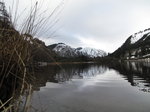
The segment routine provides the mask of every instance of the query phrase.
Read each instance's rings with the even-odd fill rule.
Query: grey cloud
[[[150,7],[150,1],[148,0],[69,0],[69,1],[65,6],[63,12],[61,13],[60,20],[53,29],[49,29],[49,30],[42,38],[47,41],[46,42],[47,44],[51,44],[53,42],[63,42],[67,44],[71,45],[75,47],[80,46],[85,46],[90,45],[82,42],[80,41],[86,39],[89,40],[93,40],[99,44],[99,49],[108,50],[106,51],[112,52],[120,46],[127,38],[129,36],[134,33],[147,28],[150,27],[150,18],[149,13]],[[51,33],[55,31],[53,35],[52,36],[54,38],[45,38],[47,37],[51,37]],[[87,47],[92,47],[95,45],[91,46],[93,45],[89,46]],[[51,23],[47,23],[48,26]],[[84,39],[78,39],[80,38],[78,37],[82,38]],[[43,31],[42,30],[41,35]],[[24,0],[19,0],[22,1]]]

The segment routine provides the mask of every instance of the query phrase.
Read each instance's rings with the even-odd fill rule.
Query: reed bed
[[[4,1],[0,1],[0,111],[5,112],[28,112],[28,111],[31,107],[30,103],[32,91],[32,85],[29,83],[34,80],[34,75],[32,70],[31,69],[31,65],[33,65],[32,52],[32,46],[37,46],[37,47],[41,46],[33,37],[35,34],[40,32],[40,27],[43,30],[48,21],[58,10],[62,4],[61,2],[58,7],[55,8],[47,18],[40,18],[38,17],[42,17],[42,13],[40,14],[37,13],[39,10],[37,1],[34,6],[32,6],[30,11],[23,24],[19,31],[16,30],[15,25],[17,22],[17,18],[18,3],[15,4],[17,4],[15,9],[15,16],[13,20],[12,19],[12,12],[9,13],[6,11]],[[57,19],[50,23],[52,23],[52,24],[44,30],[47,31],[47,29],[51,29],[58,21]],[[49,57],[54,61],[55,61],[51,56]],[[61,10],[59,10],[60,14]],[[19,0],[16,1],[19,2]]]
[[[2,16],[0,19],[1,19],[0,22],[0,83],[1,97],[0,104],[1,102],[0,110],[2,110],[5,112],[13,111],[16,112],[19,110],[20,102],[22,98],[21,97],[22,93],[23,94],[25,88],[27,88],[27,90],[31,90],[31,85],[28,84],[29,77],[28,64],[29,64],[31,55],[29,54],[31,53],[30,49],[30,45],[32,41],[32,37],[26,34],[22,34],[15,30],[8,15],[6,17],[4,14],[7,13],[5,9],[4,8],[1,12],[3,13],[3,18]],[[17,99],[16,101],[16,99],[19,95],[19,100]],[[27,26],[30,27],[30,26],[31,25]]]

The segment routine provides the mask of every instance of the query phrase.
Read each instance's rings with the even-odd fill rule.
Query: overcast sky
[[[43,40],[47,44],[49,44],[61,42],[65,43],[74,47],[90,47],[94,48],[101,49],[107,52],[112,52],[122,45],[125,40],[132,34],[150,27],[150,0],[65,0],[67,1],[63,2],[54,16],[47,24],[49,27],[50,25],[54,26],[48,30],[47,29],[47,33],[42,34],[43,30],[38,36],[39,38]],[[42,6],[41,10],[48,9],[48,11],[44,14],[48,15],[54,8],[59,5],[62,0],[38,0],[39,2],[44,1],[44,3]],[[19,5],[20,7],[18,8],[22,9],[31,5],[31,1],[33,5],[36,0],[19,0],[20,1]],[[7,5],[7,6],[11,5],[11,1],[14,1],[12,0],[5,0]],[[53,22],[55,23],[55,19],[59,19],[57,18],[61,19],[56,22],[55,26],[52,25],[52,21]],[[21,10],[19,10],[18,13],[21,13]]]

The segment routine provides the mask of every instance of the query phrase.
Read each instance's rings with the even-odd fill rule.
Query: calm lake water
[[[36,82],[32,85],[34,85],[34,90],[32,96],[32,106],[30,112],[88,112],[150,112],[150,63],[143,63],[126,62],[109,66],[105,66],[94,64],[88,64],[62,65],[61,67],[55,66],[44,67],[39,71],[37,72],[36,77]]]

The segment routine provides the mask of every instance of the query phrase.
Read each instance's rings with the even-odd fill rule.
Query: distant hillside
[[[76,48],[72,48],[72,47],[67,45],[63,43],[59,43],[57,44],[49,45],[48,48],[51,49],[53,50],[51,51],[53,51],[61,57],[71,58],[72,57],[76,57],[85,56],[89,58],[103,57],[107,55],[107,53],[101,50],[96,49],[92,48],[81,48],[83,47]]]
[[[55,58],[59,56],[55,53],[55,52],[50,49],[48,49],[48,48],[43,41],[39,40],[38,38],[34,38],[33,40],[33,44],[29,45],[31,46],[31,52],[33,61],[38,62],[54,62]]]
[[[150,56],[150,28],[148,29],[143,30],[145,31],[141,31],[132,35],[126,40],[124,44],[113,53],[109,56],[117,57],[115,58],[131,59],[137,59],[141,58],[148,57]]]

